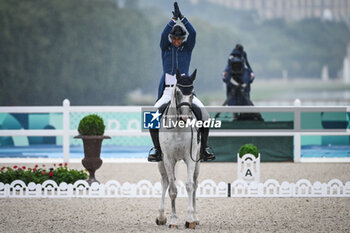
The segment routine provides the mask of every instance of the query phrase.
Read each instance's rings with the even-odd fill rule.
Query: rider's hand
[[[178,15],[178,11],[176,11],[175,6],[175,2],[174,5],[174,11],[172,11],[174,21],[175,20],[176,21],[177,20],[179,16]]]
[[[253,72],[252,71],[250,75],[252,80],[253,78],[254,80],[255,76]]]
[[[178,3],[176,2],[174,2],[174,9],[175,15],[177,15],[178,19],[179,17],[181,21],[182,20],[184,16],[182,15],[179,9]]]

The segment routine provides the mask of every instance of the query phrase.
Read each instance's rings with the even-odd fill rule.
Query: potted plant
[[[241,146],[239,150],[239,154],[238,152],[240,158],[241,158],[246,154],[251,154],[255,156],[257,159],[259,156],[259,152],[257,148],[257,147],[252,144],[246,144],[242,146]]]
[[[84,157],[82,161],[83,166],[88,170],[89,174],[89,179],[86,181],[90,184],[94,182],[99,182],[95,178],[95,171],[100,168],[103,162],[100,157],[101,147],[103,139],[110,139],[110,136],[104,136],[105,126],[102,118],[96,114],[91,114],[84,117],[80,122],[78,128],[79,135],[74,137],[83,139],[84,151]]]

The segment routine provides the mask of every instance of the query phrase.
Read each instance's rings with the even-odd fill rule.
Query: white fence
[[[41,184],[29,183],[27,186],[22,180],[16,180],[9,184],[4,184],[0,182],[0,198],[157,198],[161,197],[162,189],[160,181],[153,184],[147,180],[142,180],[137,183],[132,183],[126,182],[122,184],[115,180],[111,180],[103,184],[94,183],[90,186],[86,181],[80,180],[71,185],[64,182],[58,185],[55,181],[48,180]],[[249,184],[243,180],[237,180],[231,183],[221,182],[217,183],[210,179],[199,182],[196,197],[215,197],[219,198],[226,197],[350,197],[350,180],[344,184],[339,179],[333,179],[326,183],[322,183],[318,181],[312,184],[309,180],[301,179],[295,183],[283,182],[281,184],[276,180],[270,179],[262,183],[253,182]],[[177,181],[178,197],[187,197],[186,184],[181,181]]]
[[[210,131],[210,136],[223,137],[234,136],[238,137],[251,136],[294,136],[294,162],[350,162],[350,158],[301,158],[301,136],[306,135],[350,135],[350,129],[344,129],[339,130],[333,129],[312,130],[305,129],[301,129],[301,112],[350,112],[350,106],[341,107],[337,106],[329,107],[312,107],[300,106],[300,101],[296,100],[294,106],[263,107],[257,106],[231,106],[223,108],[222,106],[210,106],[205,108],[210,112],[290,112],[294,114],[294,129],[283,129],[259,130],[260,129],[249,130],[245,129],[215,130]],[[0,107],[0,113],[63,113],[63,130],[58,129],[52,130],[47,129],[43,130],[30,130],[26,129],[16,130],[12,130],[0,129],[0,137],[7,136],[63,136],[63,158],[64,162],[69,162],[70,144],[70,136],[78,135],[77,130],[70,130],[70,113],[75,112],[87,112],[91,113],[106,112],[137,112],[141,114],[142,106],[70,106],[70,101],[65,99],[62,106],[22,107]],[[105,134],[111,136],[146,136],[149,134],[140,130],[106,130]]]

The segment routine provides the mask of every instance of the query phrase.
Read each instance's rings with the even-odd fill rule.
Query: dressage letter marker
[[[247,171],[245,175],[245,177],[250,176],[252,176],[252,174],[250,170],[251,169],[247,169]]]
[[[240,158],[239,154],[237,154],[238,172],[238,179],[242,179],[247,182],[249,183],[254,181],[259,183],[260,179],[260,155],[259,153],[258,158],[251,154],[246,154],[241,157],[243,158]]]

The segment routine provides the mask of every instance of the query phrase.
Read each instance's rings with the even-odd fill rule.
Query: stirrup
[[[216,159],[213,148],[209,146],[205,148],[203,152],[202,154],[201,152],[201,161],[211,161]],[[209,149],[210,151],[208,152],[207,150]]]
[[[158,149],[154,147],[150,149],[148,157],[148,161],[151,162],[158,162],[162,161],[162,157],[161,154],[160,149]],[[153,154],[150,152],[154,151],[154,153]]]

